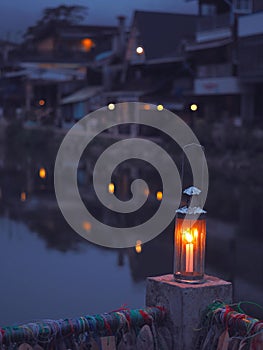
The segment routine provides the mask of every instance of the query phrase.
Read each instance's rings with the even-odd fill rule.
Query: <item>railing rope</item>
[[[127,350],[242,350],[263,350],[263,321],[248,316],[240,307],[242,303],[236,304],[231,304],[231,287],[230,283],[211,276],[206,276],[206,282],[198,285],[191,285],[175,282],[170,274],[164,276],[148,278],[147,285],[146,302],[147,308],[132,310],[124,308],[107,313],[70,319],[48,320],[9,327],[0,328],[0,350]],[[230,300],[226,303],[214,300],[219,298],[223,300]]]
[[[200,331],[199,344],[197,344],[197,348],[201,350],[206,350],[237,349],[244,349],[263,350],[263,321],[251,317],[242,312],[238,312],[242,310],[235,310],[239,304],[227,305],[222,302],[216,301],[207,308],[203,318]]]
[[[124,334],[132,329],[138,332],[144,325],[152,326],[161,324],[165,318],[166,314],[165,310],[160,307],[150,307],[144,309],[130,310],[126,309],[114,312],[81,317],[73,319],[53,320],[49,320],[10,327],[6,327],[0,328],[0,348],[3,349],[7,348],[12,344],[15,348],[24,343],[30,344],[33,346],[37,344],[44,346],[45,349],[59,349],[63,347],[58,344],[66,339],[70,340],[69,345],[65,348],[73,348],[72,344],[80,341],[89,345],[91,338],[111,336],[115,336],[119,333]]]

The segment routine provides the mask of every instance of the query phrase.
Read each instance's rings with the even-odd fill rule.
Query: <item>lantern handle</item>
[[[205,147],[201,145],[196,143],[191,143],[184,146],[183,147],[182,160],[181,175],[181,179],[182,185],[184,184],[185,166],[185,149],[189,147],[199,147],[204,151]],[[195,188],[201,192],[198,193],[194,193],[188,195],[190,196],[194,195],[198,195],[201,193],[204,186],[204,159],[202,160],[201,175],[201,189]],[[189,194],[185,192],[187,190],[183,191],[184,194]],[[182,187],[184,187],[183,185]],[[194,187],[193,185],[192,187]]]

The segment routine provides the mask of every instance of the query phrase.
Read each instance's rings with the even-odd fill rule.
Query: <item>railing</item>
[[[90,316],[86,316],[74,319],[54,320],[44,320],[40,322],[26,324],[17,326],[0,328],[0,349],[14,349],[19,348],[28,350],[36,346],[37,349],[90,349],[116,349],[116,345],[120,349],[143,349],[143,342],[147,339],[149,349],[161,349],[157,343],[157,327],[160,326],[165,319],[166,313],[163,308],[159,307],[148,308],[135,310],[121,309],[118,311]]]
[[[227,297],[232,288],[230,283],[209,276],[209,282],[197,286],[176,283],[171,280],[170,275],[147,279],[146,303],[152,300],[153,304],[161,304],[166,306],[147,307],[143,309],[131,310],[124,308],[108,313],[100,314],[72,319],[56,320],[50,320],[9,327],[0,328],[0,349],[36,350],[76,350],[80,349],[121,350],[238,350],[263,350],[263,321],[250,317],[244,313],[239,304],[228,305],[220,301],[216,301],[207,307],[205,302],[215,295]]]
[[[238,306],[240,304],[235,304],[230,306],[220,302],[215,302],[208,307],[206,312],[202,321],[201,331],[197,348],[201,350],[219,350],[226,349],[230,350],[239,349],[244,349],[263,350],[263,321],[250,317],[244,313],[242,311]]]
[[[223,15],[218,15],[204,16],[200,17],[198,21],[197,31],[200,32],[204,31],[208,31],[212,30],[226,27],[230,27],[231,23],[231,19],[230,14],[221,14]]]

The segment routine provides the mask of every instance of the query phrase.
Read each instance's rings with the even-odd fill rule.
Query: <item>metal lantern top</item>
[[[189,195],[189,196],[198,195],[201,193],[201,190],[196,187],[192,186],[188,188],[183,191],[183,193]]]
[[[205,215],[207,212],[197,205],[192,205],[192,206],[186,205],[176,210],[176,213],[178,217],[185,217],[186,215],[191,216],[197,216],[201,219],[205,217]],[[198,197],[199,194],[200,196],[201,190],[196,187],[192,186],[183,191],[183,194],[185,194],[189,196],[189,197],[194,197],[192,196]],[[189,198],[187,202],[189,205],[190,199],[190,198]],[[194,201],[195,202],[197,202],[197,200]],[[193,201],[192,200],[192,204],[193,204]]]

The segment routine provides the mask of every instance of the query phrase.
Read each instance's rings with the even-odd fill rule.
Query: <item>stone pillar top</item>
[[[168,274],[166,275],[154,277],[148,277],[148,280],[151,280],[156,282],[168,284],[172,286],[178,287],[183,289],[192,288],[197,289],[209,287],[214,287],[218,286],[231,285],[231,282],[229,282],[213,276],[207,275],[204,276],[204,282],[199,284],[195,284],[179,282],[175,280],[173,274]]]
[[[167,318],[163,329],[160,333],[160,337],[165,335],[166,344],[170,344],[166,349],[173,350],[196,350],[196,347],[199,334],[197,330],[201,327],[201,322],[205,309],[216,300],[228,303],[232,303],[232,284],[217,277],[206,275],[204,277],[204,283],[196,284],[184,283],[175,281],[174,276],[171,274],[164,276],[152,277],[147,278],[146,301],[147,306],[163,306],[167,312]]]

